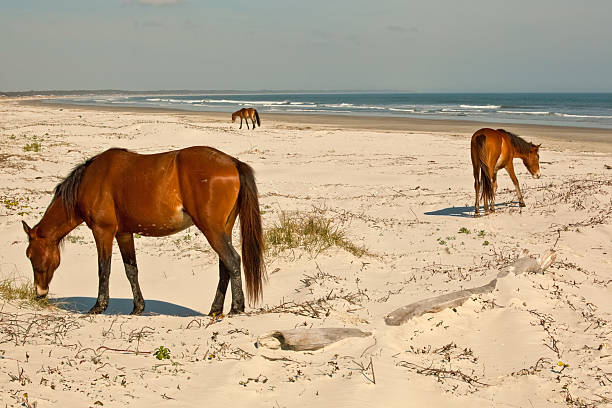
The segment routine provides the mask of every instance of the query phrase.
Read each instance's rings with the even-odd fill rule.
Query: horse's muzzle
[[[39,295],[37,293],[36,298],[38,300],[42,300],[46,298],[47,296],[47,294]]]
[[[38,299],[42,299],[46,297],[48,293],[48,288],[46,289],[42,289],[37,285],[35,285],[36,291],[36,298]]]

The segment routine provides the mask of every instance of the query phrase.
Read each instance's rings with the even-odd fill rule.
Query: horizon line
[[[258,89],[254,90],[234,89],[157,89],[144,90],[114,89],[110,88],[108,89],[54,89],[38,90],[16,91],[0,91],[0,97],[21,96],[53,96],[58,95],[62,96],[92,94],[177,94],[220,93],[242,93],[246,94],[269,93],[375,93],[420,94],[610,94],[612,91],[429,91],[431,92],[408,90],[368,89],[321,89],[317,90],[295,89]]]

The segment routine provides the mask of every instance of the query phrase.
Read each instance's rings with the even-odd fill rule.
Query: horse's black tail
[[[248,297],[251,304],[254,304],[261,300],[263,291],[262,284],[266,279],[265,265],[263,259],[264,245],[263,232],[258,197],[258,192],[254,177],[254,172],[250,166],[235,159],[240,181],[240,187],[238,197],[238,212],[240,220],[240,224],[242,247],[242,259]]]
[[[482,193],[482,198],[486,204],[492,202],[494,194],[492,181],[489,175],[490,171],[485,159],[485,149],[486,135],[480,135],[476,137],[477,153],[481,171]]]
[[[261,126],[260,118],[258,113],[257,110],[254,109],[254,111],[258,127],[259,126]]]

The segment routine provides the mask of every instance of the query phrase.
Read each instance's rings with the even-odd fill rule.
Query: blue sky
[[[304,1],[188,0],[24,0],[16,1],[0,0],[0,91],[59,89],[217,89],[386,90],[430,92],[612,91],[612,1],[520,0],[407,1],[317,0]]]

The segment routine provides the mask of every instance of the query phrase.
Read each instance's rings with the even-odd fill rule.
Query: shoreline
[[[266,113],[261,115],[263,124],[267,121],[277,124],[299,125],[313,127],[364,130],[375,130],[385,132],[410,132],[442,133],[452,137],[470,136],[478,129],[487,127],[494,128],[502,127],[516,133],[530,141],[543,144],[554,149],[565,149],[603,153],[612,153],[612,130],[601,128],[524,124],[444,119],[432,119],[397,117],[319,114]],[[197,118],[204,118],[231,123],[230,113],[215,111],[193,111],[168,108],[123,106],[119,107],[84,105],[65,103],[43,103],[50,98],[43,97],[35,99],[29,98],[10,98],[18,103],[24,105],[64,109],[131,113],[174,114]]]

